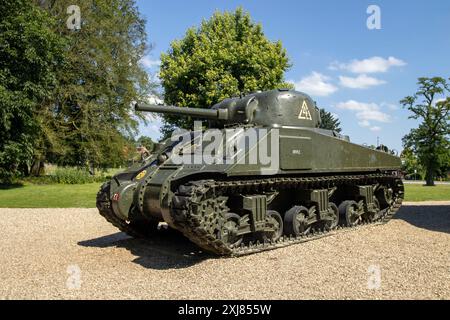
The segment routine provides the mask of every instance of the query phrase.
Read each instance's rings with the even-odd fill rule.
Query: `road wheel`
[[[339,221],[339,210],[335,203],[329,202],[328,208],[329,214],[332,219],[328,220],[325,221],[324,227],[327,231],[335,229],[338,225]]]
[[[311,229],[311,225],[308,225],[308,216],[309,212],[307,208],[303,206],[294,206],[285,213],[284,222],[284,233],[287,235],[301,236],[305,235],[309,233]]]
[[[342,218],[342,220],[346,226],[351,227],[358,225],[361,222],[362,218],[362,213],[359,209],[358,205],[355,201],[349,200],[346,201],[342,202],[339,207],[339,213]]]
[[[225,214],[225,221],[221,229],[218,233],[217,237],[225,243],[231,248],[238,247],[241,243],[243,239],[243,235],[238,235],[240,216],[234,213],[229,212]]]
[[[283,234],[283,219],[280,214],[276,211],[272,210],[268,210],[267,212],[266,219],[266,225],[272,229],[271,231],[258,232],[256,236],[256,239],[262,241],[260,242],[265,242],[276,241],[280,239]]]

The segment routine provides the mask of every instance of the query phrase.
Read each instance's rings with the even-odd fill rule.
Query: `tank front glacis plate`
[[[124,171],[115,175],[110,182],[110,197],[112,209],[116,216],[122,220],[128,220],[131,207],[136,203],[136,192],[139,188],[140,183],[155,170],[155,167],[150,165],[155,159],[150,158],[145,161],[134,164]]]

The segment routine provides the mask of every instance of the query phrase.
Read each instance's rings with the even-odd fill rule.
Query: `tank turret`
[[[224,124],[251,124],[259,126],[272,127],[290,126],[303,127],[317,127],[320,123],[320,114],[313,100],[306,94],[290,90],[277,89],[265,92],[260,92],[254,93],[241,97],[235,97],[224,100],[208,109],[168,106],[140,104],[136,104],[136,110],[168,114],[174,114],[210,120],[215,124],[213,126],[220,126]]]

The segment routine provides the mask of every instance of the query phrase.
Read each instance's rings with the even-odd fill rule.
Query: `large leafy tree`
[[[413,113],[410,118],[422,120],[418,127],[411,130],[403,139],[403,146],[412,150],[417,156],[420,164],[425,168],[426,174],[426,184],[430,186],[434,185],[434,179],[440,168],[447,166],[450,158],[450,145],[449,141],[450,129],[450,97],[448,96],[450,92],[450,85],[443,77],[437,77],[429,78],[423,77],[418,79],[418,90],[414,95],[406,97],[399,102]]]
[[[206,108],[225,98],[248,92],[271,89],[290,86],[283,81],[284,73],[290,66],[286,52],[280,41],[273,42],[265,37],[261,25],[253,22],[249,14],[239,8],[234,12],[217,12],[208,20],[204,20],[199,27],[188,29],[183,39],[172,42],[170,50],[161,56],[160,78],[164,93],[164,99],[165,103],[183,107]],[[167,132],[175,127],[192,128],[192,120],[173,116],[165,116],[165,125],[163,130]]]
[[[74,3],[70,0],[50,1],[38,0],[39,5],[58,20],[56,31],[67,40],[66,55],[66,63],[58,75],[60,84],[52,100],[48,101],[48,108],[58,126],[60,134],[64,137],[64,148],[49,148],[43,144],[46,158],[55,162],[68,165],[113,166],[123,163],[130,147],[130,138],[136,133],[137,122],[131,105],[132,101],[141,101],[148,93],[150,88],[147,74],[139,62],[148,49],[146,43],[145,21],[140,15],[134,0],[96,0],[78,2],[81,16],[81,24],[78,30],[68,30],[66,23],[68,19],[67,8]]]
[[[22,173],[27,173],[29,164],[37,146],[37,142],[47,129],[49,124],[45,121],[45,111],[43,105],[53,94],[57,81],[57,70],[63,60],[63,50],[64,42],[53,30],[55,22],[47,13],[41,10],[28,0],[0,1],[1,20],[0,24],[0,180],[8,181],[15,175]]]
[[[330,112],[329,112],[322,108],[320,108],[320,114],[321,122],[319,127],[323,129],[332,130],[337,132],[341,132],[342,130],[340,126],[340,122],[338,118],[337,118]]]
[[[407,148],[405,148],[402,152],[400,156],[402,160],[402,169],[405,174],[406,177],[412,177],[413,179],[417,179],[418,177],[420,180],[423,175],[424,177],[424,171],[422,166],[419,162],[418,158],[411,149]]]
[[[146,136],[140,136],[137,141],[138,146],[145,147],[149,152],[153,152],[152,151],[154,147],[154,142],[150,137]]]

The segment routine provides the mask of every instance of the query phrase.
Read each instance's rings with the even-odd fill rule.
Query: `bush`
[[[0,185],[4,185],[6,186],[14,184],[36,184],[40,185],[57,184],[81,184],[110,181],[113,175],[122,170],[121,168],[114,168],[97,170],[95,175],[91,175],[88,170],[84,168],[51,166],[47,171],[46,169],[47,174],[40,176],[15,177],[10,181],[0,181]]]
[[[14,183],[19,184],[35,184],[40,185],[49,184],[53,184],[56,182],[55,181],[54,177],[50,175],[45,175],[47,176],[30,176],[22,178],[18,178],[14,180]]]
[[[58,167],[54,172],[54,174],[49,176],[53,183],[70,184],[81,184],[97,182],[101,182],[106,179],[102,176],[92,176],[87,170],[78,168],[68,167]]]

